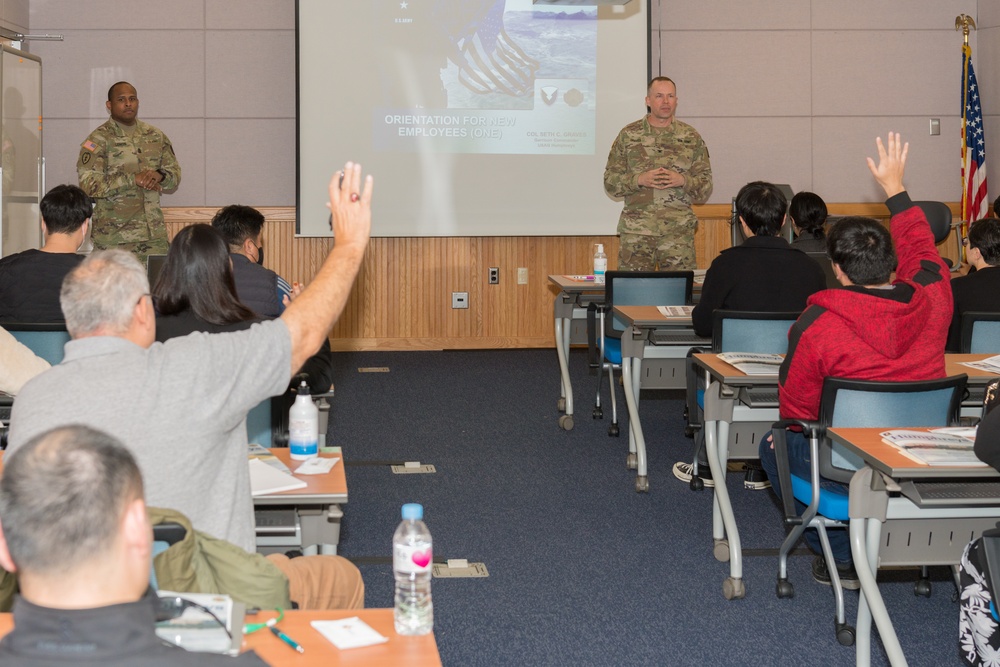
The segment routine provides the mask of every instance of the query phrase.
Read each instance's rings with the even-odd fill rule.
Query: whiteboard
[[[331,174],[353,159],[375,176],[374,236],[505,236],[614,234],[622,204],[604,194],[603,173],[611,143],[623,126],[642,117],[648,74],[648,21],[646,0],[634,0],[623,6],[545,6],[522,0],[297,0],[297,234],[305,236],[328,236],[327,188]]]

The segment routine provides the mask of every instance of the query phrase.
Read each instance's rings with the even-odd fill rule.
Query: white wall
[[[790,183],[795,190],[813,189],[830,201],[880,201],[863,159],[873,153],[874,137],[891,129],[902,131],[912,146],[908,185],[917,197],[955,201],[960,200],[959,157],[960,34],[954,30],[954,17],[963,12],[976,17],[980,29],[971,39],[985,107],[988,150],[993,165],[1000,165],[1000,0],[660,0],[653,31],[662,70],[679,82],[679,116],[701,130],[709,145],[717,180],[712,202],[726,203],[744,182],[758,178]],[[184,185],[164,203],[177,206],[221,205],[238,201],[259,206],[295,204],[294,0],[173,0],[159,3],[113,0],[0,0],[0,24],[22,31],[63,33],[64,42],[31,42],[28,49],[44,58],[44,139],[50,185],[74,181],[78,145],[106,116],[103,104],[109,83],[129,78],[138,88],[142,117],[170,134],[184,169]],[[1000,166],[993,166],[991,198],[1000,195]],[[941,118],[941,136],[929,137],[928,118]],[[641,112],[642,90],[636,92],[637,117]]]

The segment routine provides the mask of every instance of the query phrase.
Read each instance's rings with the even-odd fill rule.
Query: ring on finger
[[[358,202],[360,197],[358,193],[355,192],[350,194],[350,200],[353,202]]]

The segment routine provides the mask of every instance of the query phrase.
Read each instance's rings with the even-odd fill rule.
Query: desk
[[[434,635],[407,637],[397,635],[394,629],[392,608],[334,611],[286,611],[279,628],[301,645],[306,652],[299,654],[281,642],[270,632],[261,630],[244,638],[243,650],[254,650],[265,662],[276,667],[321,665],[325,666],[406,667],[438,667],[442,664]],[[358,616],[382,635],[390,638],[387,643],[375,646],[339,651],[308,624],[313,620],[332,620]],[[4,612],[0,617],[0,638],[13,628],[13,615]],[[274,616],[274,612],[263,612],[257,615],[246,617],[254,622],[261,622]]]
[[[626,322],[628,329],[622,334],[621,343],[623,384],[629,420],[629,453],[626,466],[637,471],[636,490],[640,492],[648,491],[648,483],[646,449],[639,416],[638,399],[643,376],[643,358],[664,358],[676,360],[681,379],[685,377],[684,369],[687,354],[692,345],[710,343],[705,339],[699,339],[693,334],[690,317],[667,318],[661,314],[656,306],[614,306],[614,312]],[[650,338],[654,331],[674,328],[681,336],[676,344],[650,345]]]
[[[559,419],[559,426],[565,430],[572,430],[574,409],[572,385],[569,373],[568,358],[570,345],[571,323],[572,319],[585,319],[588,305],[604,303],[604,284],[598,284],[593,281],[574,280],[570,275],[548,275],[549,281],[559,287],[560,291],[555,298],[553,307],[554,317],[555,345],[560,368],[560,397],[557,404],[559,410],[565,413]]]
[[[756,458],[759,441],[778,417],[777,398],[778,376],[749,376],[717,358],[716,354],[695,354],[694,359],[696,367],[703,369],[708,377],[704,401],[705,440],[708,461],[714,480],[724,480],[728,458]],[[745,591],[742,579],[742,559],[741,544],[732,505],[724,481],[715,485],[713,499],[713,553],[717,560],[730,562],[730,576],[723,583],[723,593],[727,599],[744,597]],[[976,361],[992,356],[987,354],[949,354],[945,356],[947,375],[967,374],[971,395],[963,405],[963,414],[976,417],[981,412],[982,388],[997,375],[962,366],[961,362]],[[775,395],[761,400],[760,393],[774,389]],[[755,392],[758,400],[750,400]]]
[[[554,274],[548,276],[549,281],[560,289],[555,298],[553,306],[554,316],[555,345],[560,368],[560,397],[557,404],[558,410],[565,413],[559,418],[559,426],[565,430],[572,430],[574,410],[572,386],[568,366],[572,319],[586,319],[588,305],[604,303],[604,285],[585,280],[574,280],[573,276]],[[698,302],[704,278],[705,270],[696,270],[692,293],[692,299],[694,303]],[[678,382],[669,388],[684,388],[685,376],[683,369],[678,376]]]
[[[956,506],[930,507],[920,507],[909,499],[899,495],[900,483],[909,480],[968,480],[972,478],[996,478],[1000,475],[991,467],[936,467],[919,464],[882,442],[879,434],[885,428],[830,428],[827,432],[831,439],[862,457],[866,463],[851,479],[849,503],[851,549],[861,586],[861,593],[856,624],[856,663],[869,666],[871,657],[871,622],[874,618],[891,665],[905,665],[906,661],[876,582],[875,572],[880,565],[953,565],[959,562],[965,545],[986,530],[992,528],[1000,517],[1000,498],[990,499],[988,506]]]
[[[307,483],[307,487],[253,498],[257,522],[257,546],[260,553],[283,552],[293,548],[300,548],[311,553],[336,553],[336,546],[339,542],[340,522],[343,515],[340,505],[347,502],[348,496],[343,453],[322,455],[340,457],[340,461],[326,475],[304,475],[296,478]],[[272,448],[270,452],[293,471],[302,463],[291,459],[289,448]],[[287,521],[267,521],[268,518],[282,518],[273,511],[294,511],[294,526]],[[263,525],[271,522],[278,525]]]
[[[778,418],[777,397],[778,375],[750,376],[722,361],[715,354],[694,354],[695,367],[705,371],[707,377],[704,398],[704,427],[706,453],[713,479],[717,480],[714,487],[713,502],[713,554],[717,560],[730,563],[730,575],[723,583],[723,593],[727,600],[745,597],[745,588],[742,578],[742,552],[739,534],[725,479],[727,462],[730,456],[731,426],[737,437],[733,443],[733,456],[743,458],[756,458],[760,440]],[[773,391],[774,395],[752,400],[750,389]]]

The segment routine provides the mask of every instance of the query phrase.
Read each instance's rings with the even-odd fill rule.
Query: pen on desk
[[[270,626],[269,629],[273,634],[286,644],[295,650],[299,653],[304,653],[304,649],[287,635],[274,626]]]

